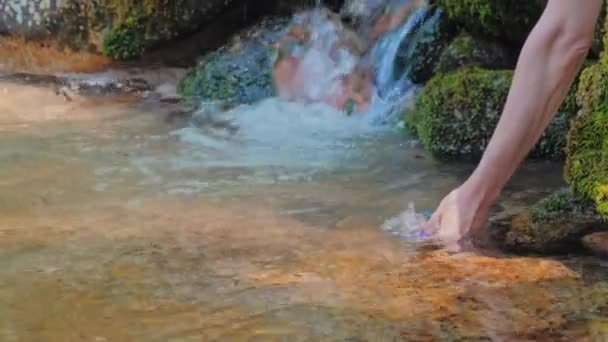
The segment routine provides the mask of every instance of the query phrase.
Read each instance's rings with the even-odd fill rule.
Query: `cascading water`
[[[395,69],[399,51],[402,46],[409,43],[403,40],[408,38],[413,31],[420,25],[427,15],[429,9],[423,7],[414,12],[402,26],[397,30],[389,33],[384,37],[379,40],[372,50],[371,55],[376,71],[375,91],[373,95],[368,113],[370,117],[370,122],[385,124],[395,121],[395,116],[400,114],[404,109],[404,105],[408,103],[413,97],[417,88],[409,79],[405,72],[398,76]]]
[[[361,32],[353,32],[321,7],[295,16],[293,25],[306,27],[310,36],[306,44],[296,44],[289,53],[296,61],[290,70],[283,73],[296,74],[285,82],[280,93],[291,100],[306,102],[324,102],[338,108],[346,108],[349,100],[355,101],[358,113],[369,116],[369,122],[374,125],[394,124],[416,92],[417,86],[410,81],[406,72],[397,73],[396,67],[401,57],[400,51],[409,49],[415,32],[428,19],[429,7],[423,6],[415,10],[398,27],[383,34],[379,38],[365,43],[365,51],[360,51],[361,43],[357,44],[357,37],[353,39],[352,35],[366,35]],[[363,88],[356,92],[351,89],[356,87]],[[364,71],[371,71],[369,79]],[[368,27],[371,23],[365,23],[362,27]],[[401,7],[411,4],[407,1]]]
[[[237,167],[255,170],[256,181],[265,182],[275,179],[292,179],[296,177],[309,177],[344,166],[366,169],[371,165],[358,165],[358,144],[370,136],[383,137],[387,127],[396,124],[407,105],[411,103],[418,88],[397,65],[404,48],[408,48],[414,33],[429,16],[428,7],[417,8],[397,27],[371,41],[363,41],[364,33],[354,31],[342,23],[338,15],[321,7],[297,14],[277,42],[287,45],[282,56],[288,63],[282,66],[275,61],[275,85],[277,80],[285,82],[283,88],[277,87],[280,96],[249,105],[242,105],[225,112],[219,112],[212,106],[197,113],[192,126],[176,131],[173,135],[194,148],[175,158],[174,165],[181,165],[184,159],[187,165],[198,164],[218,168]],[[411,209],[386,223],[383,228],[402,237],[421,237],[416,229],[425,218]],[[357,82],[364,83],[363,92],[368,92],[364,105],[348,117],[342,109],[349,98],[358,95],[344,90]]]

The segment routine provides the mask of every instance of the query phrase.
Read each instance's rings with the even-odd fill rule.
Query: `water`
[[[322,105],[306,106],[273,99],[254,106],[199,118],[195,125],[188,120],[167,122],[174,105],[123,98],[78,98],[68,103],[50,89],[5,83],[1,85],[4,113],[0,139],[0,341],[306,341],[483,340],[513,340],[549,336],[569,341],[589,334],[589,323],[596,327],[599,321],[579,321],[585,307],[579,298],[589,284],[587,274],[599,278],[605,267],[590,261],[572,259],[567,263],[549,259],[486,257],[469,254],[449,255],[381,229],[386,220],[414,203],[418,211],[431,207],[470,172],[472,165],[437,163],[421,150],[409,146],[390,126],[368,126],[365,117],[349,117]],[[531,164],[524,167],[505,195],[504,205],[512,210],[562,185],[559,165]]]
[[[272,99],[222,112],[205,105],[193,118],[176,115],[176,105],[126,96],[76,97],[69,101],[42,85],[36,86],[0,81],[0,324],[0,341],[502,341],[525,340],[584,341],[606,333],[605,320],[592,311],[584,296],[600,280],[606,279],[606,265],[591,258],[547,259],[466,253],[450,254],[420,241],[415,228],[449,190],[460,183],[474,167],[467,163],[440,163],[406,140],[393,125],[370,125],[371,115],[347,115],[322,103],[301,103]],[[562,185],[560,164],[532,163],[523,166],[505,193],[500,212],[515,212]]]

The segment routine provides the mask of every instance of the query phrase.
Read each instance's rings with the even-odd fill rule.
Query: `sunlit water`
[[[576,320],[583,306],[578,299],[591,273],[597,280],[604,266],[593,262],[567,262],[530,258],[481,257],[470,254],[450,255],[385,231],[381,225],[413,204],[420,210],[429,209],[470,171],[472,165],[437,162],[407,142],[399,132],[387,127],[370,127],[364,117],[349,117],[322,106],[305,106],[274,100],[222,114],[199,115],[197,120],[167,119],[174,108],[168,105],[115,98],[81,99],[68,103],[44,89],[1,84],[3,117],[0,131],[0,341],[407,341],[566,340],[589,336],[588,322]],[[529,164],[521,172],[508,190],[502,205],[514,209],[561,185],[559,165]]]
[[[595,281],[606,279],[605,265],[593,259],[577,258],[550,259],[509,257],[496,252],[451,254],[426,243],[417,227],[445,194],[465,178],[474,165],[437,161],[404,137],[394,124],[417,90],[406,78],[394,78],[393,62],[404,38],[427,13],[421,8],[401,27],[380,40],[370,55],[376,66],[376,90],[369,113],[348,116],[323,104],[303,104],[274,99],[220,113],[214,104],[205,105],[192,117],[176,114],[177,106],[127,97],[76,98],[67,100],[46,87],[0,82],[0,341],[526,341],[531,340],[568,341],[603,340],[606,322],[588,315],[583,295]],[[307,98],[318,98],[354,67],[355,57],[343,51],[336,68],[325,55],[336,40],[335,26],[314,16],[313,48],[303,55],[309,83]],[[497,213],[513,213],[562,185],[560,164],[527,164],[509,185]]]

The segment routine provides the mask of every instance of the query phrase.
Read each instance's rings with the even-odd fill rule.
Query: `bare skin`
[[[492,138],[479,164],[468,180],[444,198],[425,228],[449,247],[458,246],[458,242],[470,232],[480,234],[485,230],[489,211],[497,200],[504,187],[540,137],[546,128],[564,99],[584,61],[592,44],[594,31],[602,4],[601,0],[574,1],[570,0],[549,0],[545,11],[528,38],[521,52],[509,94],[500,120]]]

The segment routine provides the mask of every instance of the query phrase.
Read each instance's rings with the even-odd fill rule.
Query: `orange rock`
[[[298,93],[295,78],[299,65],[299,60],[292,56],[283,56],[275,65],[273,71],[273,76],[277,93],[281,97],[290,100],[296,99]]]

